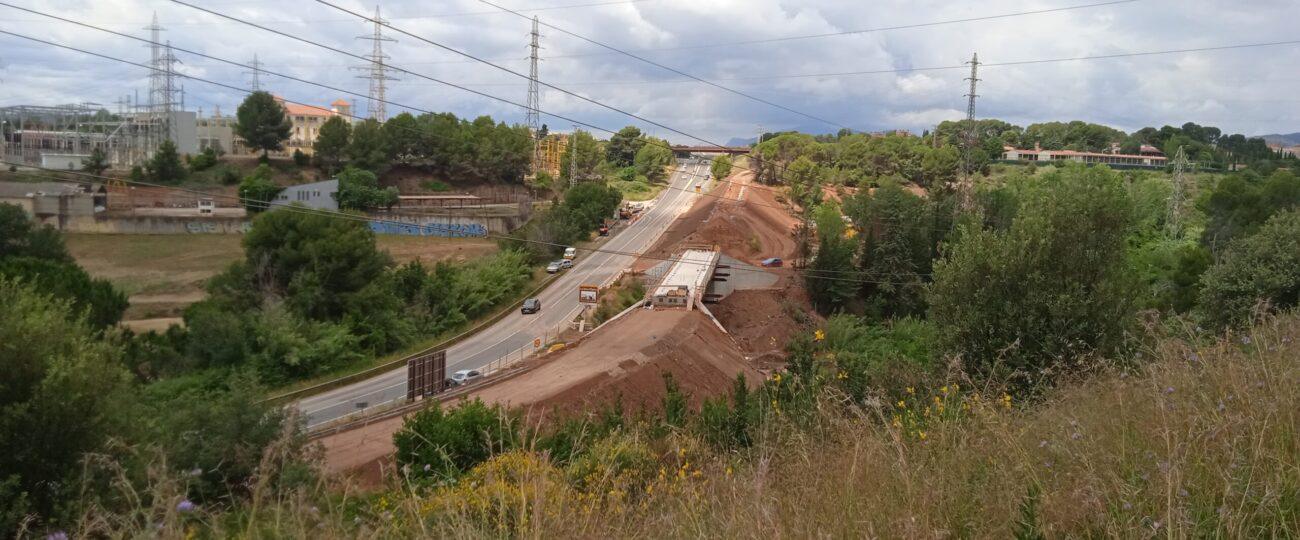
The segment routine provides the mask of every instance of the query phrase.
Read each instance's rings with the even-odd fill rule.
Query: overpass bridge
[[[748,154],[753,148],[746,146],[740,147],[701,146],[673,145],[672,148],[675,155],[679,157],[688,157],[691,153],[706,154],[716,154],[739,155]]]

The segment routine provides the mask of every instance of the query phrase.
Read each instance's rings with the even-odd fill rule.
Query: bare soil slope
[[[466,397],[525,409],[532,421],[551,415],[588,410],[621,399],[627,411],[658,408],[664,391],[663,373],[672,373],[684,391],[690,394],[697,407],[700,399],[727,392],[738,373],[755,382],[761,379],[760,373],[751,367],[734,341],[702,313],[676,310],[637,310],[611,322],[572,347],[537,360],[529,370],[496,383],[488,383]],[[368,480],[379,478],[379,469],[393,451],[392,434],[401,428],[402,418],[392,418],[320,439],[328,468],[336,472],[355,471]]]

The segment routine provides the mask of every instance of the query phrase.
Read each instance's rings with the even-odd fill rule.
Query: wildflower
[[[1125,501],[1121,507],[1125,510],[1131,510],[1132,506],[1130,502]]]
[[[1171,385],[1170,387],[1166,387],[1164,391],[1165,394],[1170,394],[1174,392],[1174,389]]]
[[[904,400],[899,400],[897,403],[897,407],[900,408],[906,408],[906,404]]]
[[[63,531],[56,531],[45,536],[45,540],[68,540],[69,537],[67,533]]]
[[[1008,394],[1004,393],[1000,400],[1003,407],[1007,409],[1010,409],[1012,405],[1012,397]]]
[[[842,380],[847,379],[848,377],[847,373],[843,371],[839,371],[837,375],[837,379]]]
[[[938,396],[934,396],[933,399],[934,403],[937,405],[942,403],[941,398]]]
[[[815,341],[823,341],[825,338],[825,332],[821,329],[817,329],[814,333],[814,337]]]
[[[894,415],[892,421],[892,426],[896,428],[901,427],[901,417],[898,415]]]
[[[776,373],[773,377],[773,381],[779,384],[781,382],[782,378],[781,374],[780,373]]]
[[[178,503],[176,508],[178,512],[185,513],[194,511],[197,507],[197,505],[186,498]]]
[[[423,471],[428,472],[431,470],[431,464],[425,464],[423,467]]]
[[[926,433],[923,431],[918,431],[918,437],[921,441],[926,439]]]
[[[1073,440],[1077,440],[1081,438],[1081,434],[1079,432],[1075,432],[1071,434],[1071,439]]]
[[[729,477],[732,476],[733,472],[733,468],[729,465],[728,465],[725,470],[725,475]]]
[[[949,390],[947,385],[943,386],[942,386],[940,390],[943,395],[947,395]]]
[[[1178,493],[1178,496],[1184,498],[1188,497],[1189,495],[1188,491],[1185,489],[1180,489]]]
[[[1242,336],[1241,341],[1242,345],[1249,345],[1251,342],[1251,338],[1248,336]]]
[[[910,387],[906,387],[906,390],[907,394],[912,395],[916,394],[914,388],[909,386]]]
[[[200,468],[195,468],[188,471],[188,475],[192,477],[196,477],[201,475],[202,473],[202,469]]]
[[[952,386],[953,393],[954,392],[958,392],[960,389],[959,384],[955,383]]]
[[[1046,440],[1041,440],[1039,446],[1041,448],[1046,447],[1048,443],[1048,441]]]

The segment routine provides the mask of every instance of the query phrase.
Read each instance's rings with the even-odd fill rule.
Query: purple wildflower
[[[49,534],[45,538],[45,540],[69,540],[69,535],[64,531],[59,530]]]
[[[197,507],[197,505],[188,499],[184,499],[178,503],[176,508],[178,512],[185,513],[194,511]]]

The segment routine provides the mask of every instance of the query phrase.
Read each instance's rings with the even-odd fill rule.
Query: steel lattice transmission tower
[[[1171,236],[1176,237],[1181,236],[1181,226],[1180,219],[1185,193],[1185,174],[1190,165],[1184,149],[1181,145],[1177,150],[1173,162],[1172,191],[1169,203],[1169,211],[1168,228]]]
[[[386,22],[381,17],[380,8],[377,4],[373,19],[374,25],[373,35],[360,36],[356,39],[372,41],[372,52],[364,57],[370,61],[366,64],[352,68],[367,73],[357,77],[369,80],[368,111],[368,117],[383,123],[386,119],[386,81],[399,80],[387,74],[388,68],[385,62],[389,57],[384,54],[382,46],[383,42],[396,42],[391,38],[387,38],[382,35],[382,30]]]
[[[539,30],[539,19],[535,15],[532,25],[529,61],[530,59],[529,85],[527,99],[526,124],[534,134],[540,132],[540,95],[538,78],[539,74],[538,64],[540,47],[539,42],[540,35]]]
[[[259,91],[262,89],[260,76],[262,71],[263,64],[259,59],[257,54],[255,53],[252,60],[248,63],[252,70],[243,73],[250,76],[250,88],[254,91]]]
[[[964,80],[970,81],[969,91],[966,97],[968,97],[967,116],[967,121],[973,121],[975,113],[975,103],[978,96],[977,91],[977,84],[980,80],[977,75],[978,66],[980,63],[976,52],[968,63],[971,67],[971,72],[969,77]]]
[[[971,69],[970,76],[964,80],[969,81],[968,101],[965,133],[962,134],[963,144],[963,177],[961,189],[960,210],[965,211],[971,210],[974,204],[971,153],[976,142],[975,106],[977,95],[978,71],[979,62],[977,53],[973,53],[972,58],[969,62]]]
[[[534,174],[540,169],[541,151],[540,95],[538,78],[539,74],[538,66],[540,45],[539,19],[535,16],[533,20],[532,29],[530,35],[530,66],[526,116],[525,122],[534,139],[532,162]]]
[[[175,140],[175,127],[172,121],[173,113],[180,104],[178,97],[181,91],[175,80],[176,75],[175,66],[178,61],[168,43],[164,44],[161,40],[161,32],[165,30],[159,23],[155,12],[151,24],[144,28],[150,31],[151,62],[150,85],[148,106],[151,126],[149,147],[153,148],[162,141],[157,139],[159,135]]]

